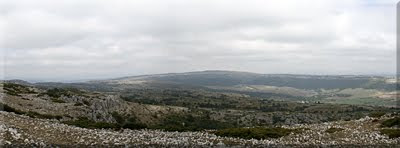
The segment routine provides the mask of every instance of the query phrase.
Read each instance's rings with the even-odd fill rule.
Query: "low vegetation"
[[[386,114],[385,112],[372,112],[367,116],[371,117],[378,118]]]
[[[67,103],[65,101],[60,99],[54,98],[52,98],[51,101],[55,103]]]
[[[330,128],[328,129],[324,132],[330,133],[334,133],[339,132],[345,130],[342,128]]]
[[[400,129],[383,129],[379,131],[381,132],[381,133],[386,135],[390,137],[388,138],[396,138],[400,137]]]
[[[221,136],[228,137],[232,137],[248,139],[262,139],[275,138],[279,138],[290,134],[291,133],[301,132],[301,131],[305,129],[289,129],[277,127],[273,128],[257,127],[253,127],[255,128],[231,128],[219,130],[215,132],[216,135]]]
[[[161,106],[166,105],[186,107],[192,110],[203,109],[212,111],[212,116],[213,118],[224,122],[241,124],[239,126],[260,126],[272,124],[274,125],[291,124],[301,123],[299,124],[310,123],[317,121],[324,122],[342,120],[352,120],[361,118],[366,116],[373,112],[372,116],[379,116],[385,113],[392,112],[391,109],[383,107],[374,107],[362,105],[352,105],[332,104],[315,102],[311,101],[306,103],[301,103],[290,101],[283,101],[273,100],[269,98],[261,98],[251,97],[234,93],[228,93],[214,92],[207,90],[164,89],[128,89],[119,93],[124,100],[137,103],[144,104],[160,105]],[[246,118],[238,121],[235,116],[244,116],[248,114],[247,110],[255,113],[253,114],[261,114],[265,115],[263,119]],[[230,110],[235,110],[235,113],[231,113]],[[193,113],[195,116],[197,113]]]
[[[28,87],[23,85],[12,83],[4,83],[3,85],[3,89],[4,89],[6,94],[16,96],[22,96],[19,94],[32,94],[37,93]]]
[[[40,94],[40,96],[47,95],[53,98],[59,98],[63,96],[70,97],[74,95],[83,96],[83,97],[87,97],[84,93],[84,92],[76,88],[52,88],[45,91],[45,92]]]
[[[55,88],[47,90],[45,93],[43,93],[44,96],[44,94],[49,96],[54,98],[58,98],[62,96],[71,96],[71,95],[67,90],[59,88]]]
[[[89,101],[85,100],[83,100],[83,104],[88,105],[86,106],[90,106],[91,105]]]
[[[121,115],[117,112],[112,112],[111,114],[114,119],[116,120],[117,124],[117,126],[121,128],[134,129],[141,129],[146,128],[148,127],[144,124],[140,123],[136,120],[136,117],[132,116],[125,116]]]
[[[24,114],[26,113],[22,111],[9,106],[6,104],[4,104],[0,103],[0,107],[2,107],[2,110],[8,112],[12,112],[16,114],[21,114],[19,115]]]
[[[218,129],[231,128],[235,126],[234,124],[213,120],[212,121],[209,117],[205,116],[181,115],[173,115],[166,117],[161,123],[151,128],[162,129],[168,131],[198,131],[206,129]]]
[[[31,111],[25,112],[14,108],[9,106],[6,104],[4,104],[0,103],[0,106],[2,106],[2,110],[8,112],[12,112],[16,114],[25,115],[26,115],[33,118],[51,119],[55,119],[59,120],[62,119],[62,116],[58,115],[42,114],[35,112]]]
[[[381,123],[381,127],[400,127],[400,117],[396,117],[394,118],[385,120]]]
[[[35,112],[30,111],[25,114],[28,116],[34,118],[50,119],[55,119],[59,120],[62,119],[62,116],[57,115],[43,114],[42,114]]]
[[[93,120],[91,120],[85,117],[79,117],[78,119],[74,120],[67,121],[63,121],[64,124],[66,124],[83,128],[96,129],[113,129],[117,130],[122,128],[131,129],[141,129],[146,128],[146,125],[142,124],[136,122],[136,119],[131,117],[132,118],[124,119],[126,118],[122,116],[115,112],[112,113],[112,114],[114,118],[115,118],[117,122],[116,123],[102,122],[97,122]]]
[[[79,102],[77,103],[75,103],[74,106],[82,106],[84,104]]]
[[[84,128],[97,129],[116,129],[121,128],[116,124],[104,122],[97,122],[89,119],[85,117],[79,117],[77,120],[63,121],[64,125],[65,124],[71,125]]]

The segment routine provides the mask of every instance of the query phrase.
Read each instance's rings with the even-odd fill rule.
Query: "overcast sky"
[[[230,70],[263,73],[319,74],[394,74],[396,61],[395,31],[396,1],[392,0],[225,0],[134,0],[130,1],[122,0],[45,0],[4,0],[0,2],[1,54],[0,66],[2,71],[0,76],[7,79],[21,79],[55,81],[106,78],[145,74],[210,70]]]

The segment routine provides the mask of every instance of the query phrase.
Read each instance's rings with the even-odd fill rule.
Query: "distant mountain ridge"
[[[204,71],[195,71],[191,72],[173,73],[152,74],[143,75],[131,76],[127,76],[118,78],[108,79],[111,80],[120,80],[124,79],[141,78],[157,77],[174,76],[191,75],[212,74],[221,75],[228,74],[233,75],[231,74],[238,75],[259,76],[268,76],[285,77],[289,77],[306,78],[313,77],[318,78],[316,77],[323,78],[384,78],[383,76],[367,75],[318,75],[298,74],[265,74],[249,72],[240,71],[236,71],[216,70],[208,70]],[[97,81],[99,80],[95,80],[93,81]]]
[[[367,88],[369,87],[387,89],[393,89],[394,85],[385,83],[388,78],[380,76],[345,75],[306,75],[284,74],[262,74],[246,72],[232,71],[223,71],[213,70],[211,71],[203,71],[180,73],[171,73],[163,74],[147,75],[124,77],[114,79],[104,80],[90,81],[90,83],[99,83],[122,84],[135,84],[152,83],[156,82],[161,83],[170,83],[186,85],[213,86],[229,86],[246,84],[244,85],[264,85],[282,87],[290,87],[302,89],[317,89],[321,88],[325,89],[360,88]]]

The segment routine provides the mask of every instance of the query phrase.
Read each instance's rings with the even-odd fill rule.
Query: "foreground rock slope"
[[[57,120],[31,118],[27,116],[6,112],[0,111],[0,145],[7,146],[52,146],[56,145],[73,146],[77,145],[90,146],[118,146],[122,147],[133,146],[182,146],[195,147],[200,146],[204,147],[217,146],[268,146],[283,146],[287,145],[296,146],[334,146],[347,145],[382,146],[397,147],[400,143],[400,138],[390,138],[379,133],[379,119],[370,118],[368,117],[352,121],[345,121],[329,122],[320,124],[298,125],[287,127],[285,128],[301,128],[308,129],[303,132],[297,134],[293,133],[282,138],[258,140],[252,139],[248,140],[244,139],[225,137],[220,137],[212,134],[212,131],[190,132],[170,132],[146,129],[140,130],[124,130],[86,129],[62,124]],[[344,129],[334,133],[327,133],[326,130],[333,127]]]

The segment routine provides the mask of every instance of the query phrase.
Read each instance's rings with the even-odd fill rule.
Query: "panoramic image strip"
[[[76,0],[40,0],[36,1],[22,0],[3,0],[0,4],[0,147],[202,147],[327,147],[400,147],[400,107],[398,90],[397,55],[399,12],[397,0],[301,0],[297,1],[285,0],[165,0],[104,1]]]

